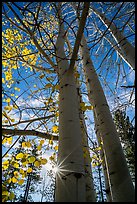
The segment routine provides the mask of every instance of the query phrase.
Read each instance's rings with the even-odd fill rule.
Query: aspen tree
[[[99,130],[99,125],[97,119],[95,115],[95,112],[94,114],[94,119],[95,127],[95,131],[98,143],[101,148],[100,152],[100,156],[102,160],[103,171],[105,183],[106,193],[107,198],[107,202],[112,202],[112,194],[111,189],[110,180],[108,176],[109,176],[107,170],[106,161],[107,163],[105,153],[103,146],[102,140]]]
[[[96,9],[92,7],[91,8],[91,9],[100,19],[108,29],[111,33],[113,37],[118,45],[118,49],[117,46],[114,46],[114,50],[116,47],[116,49],[119,53],[120,55],[127,64],[128,62],[128,64],[131,68],[135,70],[135,49],[126,38],[122,33],[116,26],[115,24],[108,19],[105,15],[106,14],[104,14],[100,12]]]
[[[81,49],[82,53],[83,61],[83,65],[88,83],[89,99],[92,104],[94,108],[95,113],[95,117],[99,120],[98,121],[100,127],[100,131],[102,138],[108,166],[108,171],[111,185],[112,193],[112,198],[113,202],[128,202],[126,201],[133,202],[134,200],[134,189],[130,174],[127,165],[126,161],[116,129],[109,108],[108,104],[99,80],[91,60],[89,51],[85,37],[83,36],[81,43],[82,43]]]
[[[61,16],[61,5],[60,2],[58,7],[59,21],[59,35],[57,39],[56,46],[56,50],[57,60],[59,71],[60,90],[59,97],[59,142],[58,163],[58,167],[59,171],[57,172],[56,179],[56,183],[55,202],[85,202],[85,188],[84,167],[84,162],[82,148],[82,137],[80,124],[79,117],[78,104],[78,100],[73,68],[68,70],[69,66],[68,62],[65,55],[64,48],[65,39],[64,38],[64,31],[63,20]]]
[[[83,146],[84,160],[85,178],[86,192],[86,202],[96,202],[96,191],[95,193],[93,178],[91,165],[90,156],[88,140],[88,135],[86,126],[84,116],[84,114],[80,105],[81,104],[83,103],[82,98],[82,96],[80,90],[80,85],[79,81],[76,76],[77,91],[78,95],[79,111],[79,115],[81,128],[82,134],[82,142]],[[72,48],[70,43],[66,35],[65,41],[66,40],[70,55],[73,53]],[[77,73],[77,63],[74,68],[74,69]]]
[[[86,202],[96,202],[96,195],[94,187],[92,171],[91,163],[90,158],[89,146],[88,141],[88,137],[87,130],[85,122],[84,115],[83,111],[82,111],[80,107],[80,113],[79,118],[80,116],[80,121],[82,132],[83,147],[84,159],[85,176],[86,190]],[[82,98],[81,96],[79,87],[77,88],[78,92],[79,100],[79,106],[82,102],[83,104]]]

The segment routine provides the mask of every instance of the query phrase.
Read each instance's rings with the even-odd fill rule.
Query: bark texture
[[[84,114],[82,110],[80,109],[80,121],[82,133],[82,139],[83,149],[84,161],[85,177],[86,193],[86,202],[96,202],[96,192],[95,192],[93,179],[92,172],[90,157],[89,146],[88,141],[88,137],[86,125],[84,117]],[[82,100],[82,98],[79,90],[79,85],[76,86],[78,86],[77,90],[78,88],[79,103],[79,107],[80,107],[80,103],[84,102]]]
[[[57,61],[59,69],[60,92],[59,95],[59,143],[58,160],[57,165],[58,163],[59,170],[56,176],[56,183],[55,202],[85,202],[85,188],[84,167],[84,163],[82,147],[82,137],[80,124],[79,117],[78,102],[78,98],[75,81],[73,69],[69,69],[68,71],[69,65],[65,55],[64,48],[64,42],[65,44],[64,35],[64,31],[63,22],[61,16],[61,11],[59,5],[59,24],[60,22],[59,34],[56,45],[56,49]]]
[[[110,182],[109,175],[107,171],[107,167],[106,163],[107,165],[106,157],[102,142],[102,138],[99,130],[99,125],[96,117],[94,113],[94,117],[95,129],[96,135],[98,142],[98,143],[101,148],[100,152],[100,156],[102,160],[102,164],[104,177],[105,181],[105,185],[107,200],[107,202],[112,202],[112,194]]]
[[[113,202],[134,202],[135,194],[134,189],[129,172],[126,161],[120,142],[114,123],[110,112],[108,104],[99,80],[94,68],[93,64],[90,58],[90,55],[86,40],[83,35],[82,41],[82,45],[81,49],[82,51],[83,63],[87,80],[88,81],[89,89],[89,98],[94,108],[96,118],[98,119],[98,122],[100,126],[100,132],[102,137],[108,168],[109,176],[111,184],[112,194],[112,198]]]
[[[93,11],[100,19],[110,31],[113,37],[118,44],[119,48],[120,48],[119,51],[120,56],[127,62],[129,66],[135,70],[135,48],[131,45],[133,44],[130,44],[126,38],[116,26],[115,24],[108,19],[107,19],[105,15],[96,10],[97,9],[92,8]]]

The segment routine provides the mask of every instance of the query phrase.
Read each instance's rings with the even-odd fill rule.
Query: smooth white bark
[[[121,49],[120,56],[124,59],[126,63],[128,63],[129,66],[135,70],[135,48],[131,45],[133,44],[130,44],[126,38],[116,26],[115,24],[108,19],[107,20],[106,16],[95,9],[93,8],[91,8],[93,11],[100,19],[105,25],[108,29],[109,26],[109,31],[110,31],[113,37],[118,44],[120,49]],[[118,49],[115,47],[114,47],[114,48]]]
[[[85,71],[86,76],[89,86],[89,91],[90,101],[94,107],[95,114],[100,126],[100,130],[102,138],[107,161],[109,175],[113,197],[113,202],[134,202],[135,194],[134,189],[129,172],[126,161],[120,142],[114,123],[111,114],[102,88],[92,62],[90,58],[90,55],[86,40],[83,35],[82,42],[82,48],[81,46],[83,60],[83,64]]]
[[[60,27],[59,34],[56,45],[56,49],[57,59],[59,70],[59,79],[60,83],[59,100],[59,143],[58,160],[57,162],[59,169],[56,176],[56,181],[55,202],[85,202],[85,186],[84,163],[82,147],[82,137],[80,124],[79,117],[78,104],[78,100],[75,80],[73,70],[74,69],[68,70],[69,65],[67,60],[65,60],[66,56],[64,50],[64,28],[62,22],[60,18]],[[61,18],[61,11],[60,16]]]
[[[86,192],[86,202],[96,202],[96,192],[95,192],[93,179],[91,163],[90,156],[89,148],[88,139],[87,129],[84,117],[84,113],[83,112],[80,108],[80,121],[82,133],[82,140],[83,148],[84,160],[85,176]],[[80,107],[80,102],[81,103],[83,102],[82,99],[79,89],[79,84],[77,83],[78,89],[79,107]]]
[[[77,88],[78,97],[79,109],[79,114],[81,127],[82,135],[82,143],[84,148],[83,152],[84,150],[87,153],[85,158],[84,156],[84,161],[85,177],[86,193],[86,202],[96,202],[96,193],[94,188],[94,184],[93,180],[92,171],[90,157],[89,147],[88,142],[88,138],[86,126],[84,117],[84,113],[82,111],[80,107],[80,103],[82,103],[82,99],[80,91],[80,85],[78,80],[76,80]],[[67,37],[65,39],[67,43],[68,47],[70,53],[72,53],[72,48],[69,41]],[[77,70],[76,64],[74,70]]]
[[[96,135],[98,142],[98,143],[101,148],[100,152],[100,156],[102,160],[103,174],[104,174],[105,186],[106,192],[107,202],[112,202],[112,194],[110,181],[108,172],[107,171],[107,164],[106,157],[102,142],[102,138],[99,130],[99,124],[95,115],[95,114],[94,112],[94,117],[95,129]]]

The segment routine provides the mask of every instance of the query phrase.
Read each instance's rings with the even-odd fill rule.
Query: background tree
[[[130,117],[126,115],[126,112],[119,109],[114,112],[114,119],[119,135],[123,148],[124,152],[126,156],[128,166],[133,180],[135,183],[135,128],[133,124],[131,122],[129,118]]]
[[[7,154],[8,159],[3,162],[3,186],[5,186],[7,190],[6,189],[7,195],[3,196],[3,201],[6,201],[11,200],[15,202],[23,202],[33,201],[32,196],[31,196],[37,187],[38,183],[40,183],[40,173],[42,166],[42,164],[46,164],[48,160],[39,157],[40,149],[43,142],[43,140],[41,140],[41,142],[39,146],[36,145],[34,140],[31,140],[31,143],[23,137],[19,142],[17,147],[13,150],[12,151],[12,156],[11,156]]]

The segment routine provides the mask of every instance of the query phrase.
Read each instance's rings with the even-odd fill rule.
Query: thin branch
[[[12,126],[15,126],[22,123],[29,123],[27,122],[31,123],[35,121],[37,121],[50,118],[56,116],[53,114],[51,115],[39,118],[36,118],[28,120],[19,121],[18,123],[12,124]],[[9,127],[9,125],[3,125],[3,127]]]
[[[72,55],[70,62],[70,64],[69,69],[73,69],[74,67],[77,56],[77,55],[79,48],[82,37],[84,30],[84,26],[85,28],[86,21],[88,14],[90,3],[91,2],[84,2],[84,7],[82,12],[81,19],[80,21],[78,30],[76,39]]]
[[[58,136],[47,133],[43,133],[38,131],[32,130],[22,130],[12,129],[8,129],[2,128],[2,134],[5,135],[13,135],[11,136],[15,135],[19,135],[22,136],[22,135],[26,136],[27,135],[41,137],[41,138],[51,140],[51,139],[55,141],[58,141]]]

